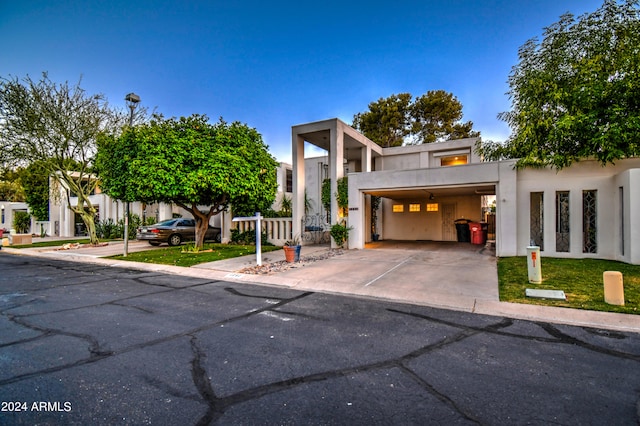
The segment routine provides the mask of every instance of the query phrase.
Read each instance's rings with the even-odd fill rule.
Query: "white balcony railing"
[[[292,218],[261,218],[262,226],[262,231],[267,234],[268,242],[278,246],[284,245],[286,241],[292,239]],[[251,220],[247,220],[245,221],[238,221],[234,222],[236,228],[240,232],[246,232],[255,229],[255,221]]]

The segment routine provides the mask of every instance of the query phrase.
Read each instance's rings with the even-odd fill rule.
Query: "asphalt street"
[[[640,380],[640,334],[558,325],[304,291],[236,283],[100,265],[0,253],[0,425],[29,424],[157,424],[161,425],[252,424],[447,424],[481,424],[485,425],[550,424],[637,425],[639,420]]]

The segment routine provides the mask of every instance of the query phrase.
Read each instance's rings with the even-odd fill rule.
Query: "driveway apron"
[[[476,246],[466,243],[420,242],[385,242],[373,244],[363,250],[350,250],[339,256],[282,272],[278,276],[298,283],[297,288],[303,287],[305,281],[313,281],[313,287],[317,290],[338,293],[348,293],[381,298],[388,298],[422,304],[430,304],[435,303],[441,306],[473,306],[478,299],[498,301],[498,288],[495,252],[482,246]]]

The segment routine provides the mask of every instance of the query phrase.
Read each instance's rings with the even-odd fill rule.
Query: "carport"
[[[481,198],[487,196],[496,196],[495,221],[495,244],[497,254],[510,252],[515,232],[515,174],[511,173],[511,165],[500,162],[488,162],[449,167],[403,170],[388,170],[349,174],[349,225],[353,228],[349,237],[349,248],[365,248],[365,244],[372,243],[371,196],[383,197],[377,225],[380,229],[380,237],[384,240],[409,241],[456,241],[455,220],[461,218],[479,221],[485,219]],[[437,204],[437,212],[425,211],[429,204]],[[421,211],[411,211],[411,204],[418,204]],[[501,230],[507,230],[506,236]]]
[[[490,206],[490,198],[495,199],[495,185],[468,185],[464,186],[453,186],[425,187],[406,189],[392,189],[365,191],[365,197],[381,197],[379,212],[374,216],[369,207],[365,213],[366,227],[374,230],[381,240],[389,239],[403,241],[458,241],[455,221],[460,219],[473,222],[486,222],[489,229],[490,239],[495,239],[495,213]],[[373,241],[372,235],[365,235],[365,242]]]

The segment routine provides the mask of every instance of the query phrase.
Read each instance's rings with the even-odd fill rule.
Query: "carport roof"
[[[413,199],[427,197],[433,194],[434,198],[449,196],[487,195],[495,195],[495,185],[479,184],[481,185],[448,186],[430,187],[400,188],[377,190],[370,190],[364,191],[368,194],[386,198],[397,199]]]

